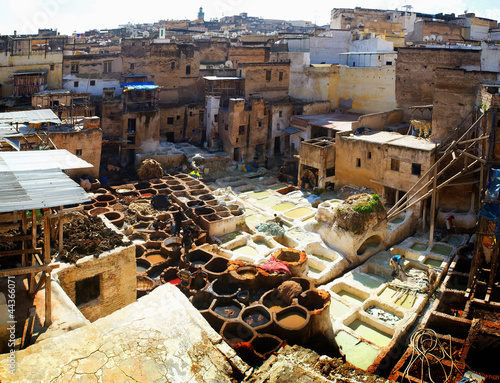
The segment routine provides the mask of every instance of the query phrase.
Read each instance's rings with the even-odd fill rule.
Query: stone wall
[[[481,51],[477,50],[467,50],[439,48],[400,48],[398,51],[398,59],[396,67],[396,99],[398,108],[406,108],[411,106],[428,105],[433,104],[434,98],[434,90],[438,79],[437,74],[437,68],[459,68],[471,70],[480,70]]]
[[[122,247],[100,254],[98,258],[92,256],[88,256],[78,261],[75,265],[63,264],[54,273],[60,284],[63,289],[72,301],[76,304],[76,283],[85,279],[99,276],[99,283],[100,295],[95,299],[77,306],[87,319],[93,322],[98,319],[106,316],[132,303],[136,300],[136,276],[135,245],[131,245],[126,247]]]

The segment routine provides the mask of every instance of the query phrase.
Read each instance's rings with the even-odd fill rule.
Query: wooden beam
[[[46,282],[45,283],[45,318],[44,327],[48,327],[52,324],[51,313],[51,271],[50,269],[44,273]]]
[[[0,242],[13,242],[29,240],[31,239],[31,236],[29,235],[23,235],[19,236],[14,236],[10,237],[0,236]]]
[[[40,279],[37,284],[33,292],[28,295],[32,298],[34,298],[37,293],[44,285],[46,281],[46,274],[44,271],[41,275]]]
[[[483,159],[473,155],[462,150],[457,148],[456,151],[457,151],[465,156],[476,160],[479,161],[484,164],[487,162]]]
[[[51,253],[50,249],[51,249],[50,243],[51,237],[50,232],[51,228],[50,215],[50,209],[44,209],[44,242],[43,247],[44,263],[49,264],[51,261]]]
[[[33,274],[43,271],[50,270],[60,267],[59,266],[58,264],[52,264],[50,265],[36,266],[32,266],[17,268],[1,270],[0,273],[0,278],[3,278],[9,276]]]
[[[436,186],[437,178],[437,167],[434,168],[433,185],[432,194],[431,205],[431,209],[430,214],[431,212],[430,223],[430,231],[429,248],[432,248],[433,244],[434,236],[435,216],[436,204],[436,194],[437,190]]]
[[[31,342],[33,331],[34,324],[35,320],[36,310],[35,306],[31,306],[29,309],[29,313],[24,325],[23,334],[21,340],[20,349],[23,349],[27,347],[31,344]]]
[[[35,249],[13,250],[12,250],[0,252],[0,257],[10,256],[17,255],[36,254],[40,254],[42,250],[41,248],[37,248]]]
[[[31,223],[32,229],[32,248],[36,248],[37,242],[37,210],[33,208],[32,213],[32,219]],[[29,294],[33,292],[35,287],[35,273],[30,273],[28,279]],[[31,266],[35,266],[35,258],[32,252],[31,257],[30,267]]]

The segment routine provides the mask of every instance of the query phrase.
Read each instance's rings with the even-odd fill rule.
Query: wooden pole
[[[427,207],[426,209],[427,204],[427,200],[423,200],[423,207],[422,224],[422,232],[425,232],[426,222],[426,213]]]
[[[36,215],[37,213],[36,209],[33,209],[32,212],[32,247],[34,250],[37,246],[36,240],[37,242],[37,219]],[[29,293],[33,293],[34,292],[35,284],[35,273],[30,273],[29,276]],[[35,266],[35,258],[34,254],[31,254],[31,262],[29,266]]]
[[[44,209],[44,264],[51,264],[51,248],[50,244],[51,232],[50,233],[51,228],[50,209]],[[48,327],[52,324],[51,315],[51,270],[49,270],[44,272],[45,278],[45,322],[44,326]]]
[[[21,226],[22,235],[26,235],[27,229],[27,219],[26,214],[27,216],[27,211],[22,211],[21,213],[21,217],[22,221]],[[27,263],[27,255],[23,254],[22,257],[22,267],[24,267],[28,266]],[[26,243],[24,239],[22,242],[22,248],[23,250],[26,249]]]
[[[433,186],[431,204],[431,212],[430,225],[430,233],[429,246],[431,249],[433,245],[434,235],[435,216],[436,202],[436,194],[437,170],[437,166],[434,167]]]

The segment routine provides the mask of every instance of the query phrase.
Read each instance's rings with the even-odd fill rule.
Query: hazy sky
[[[205,9],[205,20],[247,12],[249,16],[293,20],[309,20],[321,25],[329,24],[331,9],[336,8],[351,8],[357,6],[382,9],[400,9],[404,5],[412,5],[417,12],[436,13],[452,13],[475,12],[477,16],[500,20],[500,0],[477,0],[473,1],[455,0],[421,0],[412,2],[408,0],[367,0],[361,1],[333,0],[329,1],[323,0],[306,1],[292,0],[285,1],[255,0],[251,1],[237,0],[182,0],[178,1],[166,0],[146,0],[142,1],[114,0],[0,0],[0,34],[12,34],[15,29],[19,34],[34,33],[39,28],[56,28],[63,34],[70,34],[75,31],[82,32],[91,29],[116,28],[119,24],[149,22],[153,22],[163,19],[195,19],[200,5]]]

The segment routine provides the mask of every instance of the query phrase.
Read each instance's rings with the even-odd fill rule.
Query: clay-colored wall
[[[148,40],[123,40],[122,45],[123,75],[140,75],[144,74],[148,75],[148,80],[153,82],[160,87],[160,102],[165,103],[184,103],[196,101],[204,101],[203,81],[199,78],[200,58],[200,52],[194,45],[190,44],[160,43],[150,44]],[[188,65],[190,68],[190,74],[186,73]],[[130,68],[132,63],[135,69]]]
[[[135,145],[134,147],[138,153],[152,150],[150,146],[145,146],[146,140],[148,144],[158,144],[160,136],[160,114],[159,110],[153,110],[151,111],[146,111],[123,114],[123,138],[127,140],[128,123],[128,119],[132,118],[136,118]]]
[[[185,136],[185,141],[192,143],[201,143],[204,129],[205,131],[204,119],[205,109],[203,105],[190,104],[186,108]]]
[[[123,105],[120,100],[115,100],[113,101],[106,101],[102,103],[101,122],[101,126],[103,133],[103,137],[107,137],[116,139],[122,137],[123,133],[123,125],[122,121]]]
[[[53,90],[62,88],[62,65],[63,57],[62,52],[48,52],[34,51],[29,54],[17,55],[13,55],[3,52],[0,55],[0,85],[0,97],[8,97],[12,95],[12,88],[14,80],[13,74],[17,72],[47,71],[47,89]],[[51,65],[54,65],[54,69],[51,71]]]
[[[372,130],[382,131],[385,127],[397,124],[402,122],[403,116],[403,109],[396,109],[394,110],[385,112],[368,114],[360,116],[357,122],[353,127],[353,130],[363,126]]]
[[[441,43],[445,43],[448,41],[462,41],[462,26],[457,24],[444,22],[439,22],[427,20],[420,20],[415,23],[413,32],[408,34],[406,37],[407,42],[419,43],[424,42],[424,37],[427,37],[429,42],[439,42],[441,38]],[[433,35],[435,39],[431,39]]]
[[[263,99],[251,99],[251,109],[249,118],[248,137],[247,141],[248,143],[245,157],[250,161],[256,154],[256,146],[260,144],[262,151],[260,155],[264,154],[266,151],[268,132],[268,119],[265,114],[265,103]]]
[[[270,63],[258,63],[238,64],[238,73],[241,73],[241,77],[245,78],[245,98],[254,97],[262,97],[269,101],[278,100],[288,97],[290,70],[290,63],[276,62]],[[266,71],[271,71],[271,80],[266,80]],[[279,79],[280,73],[282,73],[282,80]]]
[[[270,49],[265,47],[257,47],[235,46],[230,46],[228,50],[228,59],[233,63],[233,67],[236,68],[239,63],[264,63],[269,61],[270,55]]]
[[[135,245],[119,248],[110,252],[109,254],[102,254],[99,258],[89,257],[83,262],[63,269],[55,270],[61,286],[71,300],[75,303],[75,294],[76,282],[85,279],[100,275],[100,293],[99,297],[78,307],[85,317],[92,322],[98,319],[106,316],[136,301],[136,274]]]
[[[184,125],[186,109],[186,105],[166,105],[164,106],[160,106],[160,132],[162,139],[165,139],[167,133],[173,133],[175,138],[174,137],[174,142],[182,142],[184,135]],[[168,118],[173,118],[173,123],[168,123]]]
[[[399,190],[409,190],[420,177],[411,173],[412,163],[421,163],[421,175],[429,169],[433,162],[430,152],[402,146],[390,145],[383,143],[376,143],[347,138],[343,135],[337,135],[335,143],[335,176],[336,188],[345,185],[373,188],[382,196],[383,184]],[[391,158],[400,159],[400,171],[391,170]],[[361,166],[357,167],[357,159],[361,160]]]
[[[467,50],[431,48],[400,48],[398,51],[398,58],[396,68],[396,94],[397,106],[400,108],[407,108],[411,106],[426,105],[433,104],[435,86],[438,78],[436,73],[437,67],[446,68],[459,68],[471,70],[480,70],[481,51]]]
[[[451,133],[467,116],[474,106],[480,106],[476,104],[477,95],[479,92],[481,82],[495,82],[500,79],[498,73],[479,71],[467,71],[460,69],[437,68],[436,73],[437,81],[434,93],[434,102],[432,126],[432,139],[439,141],[447,138]],[[464,123],[464,128],[471,125],[475,116],[471,114]]]
[[[95,166],[94,167],[85,169],[68,170],[67,174],[71,176],[86,174],[96,178],[99,176],[99,172],[101,156],[102,138],[102,131],[99,127],[98,129],[83,129],[79,131],[50,133],[50,138],[58,149],[66,149],[71,153],[76,155],[76,150],[81,149],[83,154],[79,157]]]
[[[221,109],[219,115],[219,136],[223,143],[224,150],[233,158],[234,148],[239,148],[239,155],[243,154],[248,126],[248,112],[244,111],[245,105],[245,99],[230,99],[229,106],[226,110]],[[239,126],[245,126],[245,130],[243,135],[239,135]]]

